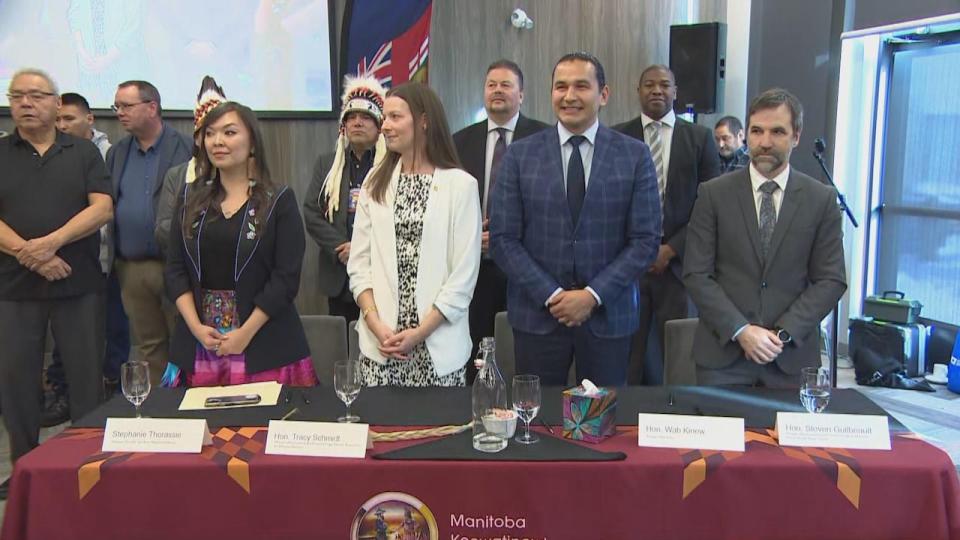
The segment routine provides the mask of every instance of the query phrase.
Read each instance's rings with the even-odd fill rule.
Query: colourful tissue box
[[[585,395],[582,385],[563,391],[563,437],[575,440],[580,440],[593,443],[598,443],[616,433],[616,411],[617,399],[616,390],[601,388],[599,394],[595,396]]]

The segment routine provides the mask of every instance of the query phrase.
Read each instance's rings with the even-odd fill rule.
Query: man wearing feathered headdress
[[[330,315],[344,316],[348,321],[358,319],[359,310],[350,292],[346,269],[350,254],[350,244],[356,207],[362,184],[368,172],[375,168],[387,153],[380,133],[383,117],[383,105],[386,91],[373,76],[356,78],[347,76],[345,81],[338,139],[330,167],[325,169],[322,155],[316,162],[313,177],[304,202],[304,218],[307,231],[319,246],[320,291],[327,295]]]

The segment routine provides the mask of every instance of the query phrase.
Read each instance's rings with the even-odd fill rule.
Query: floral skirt
[[[245,354],[217,356],[216,352],[206,349],[198,343],[194,363],[194,373],[186,375],[186,386],[210,386],[233,385],[257,382],[276,381],[288,386],[315,386],[317,381],[311,358],[307,357],[281,367],[255,373],[246,373]],[[206,290],[202,291],[202,302],[200,317],[203,324],[214,328],[224,334],[235,329],[239,319],[236,309],[235,292],[228,290]],[[180,386],[181,377],[177,374],[166,379],[172,379],[170,386]]]

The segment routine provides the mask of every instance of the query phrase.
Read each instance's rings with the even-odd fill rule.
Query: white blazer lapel
[[[391,179],[386,191],[383,205],[374,205],[377,218],[373,220],[372,225],[376,231],[373,236],[378,245],[382,258],[384,275],[388,281],[390,291],[399,291],[398,281],[397,252],[395,225],[395,206],[401,165],[399,161],[392,174]]]

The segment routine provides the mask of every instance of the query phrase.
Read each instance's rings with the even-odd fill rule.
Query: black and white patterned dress
[[[416,174],[401,174],[398,181],[394,210],[396,245],[398,270],[399,304],[397,332],[419,325],[415,291],[423,226],[423,217],[430,194],[433,179],[432,175]],[[360,358],[365,386],[380,386],[389,385],[415,387],[430,386],[464,386],[466,367],[441,377],[437,374],[425,343],[420,343],[411,350],[407,360],[388,359],[383,365],[360,354]]]

